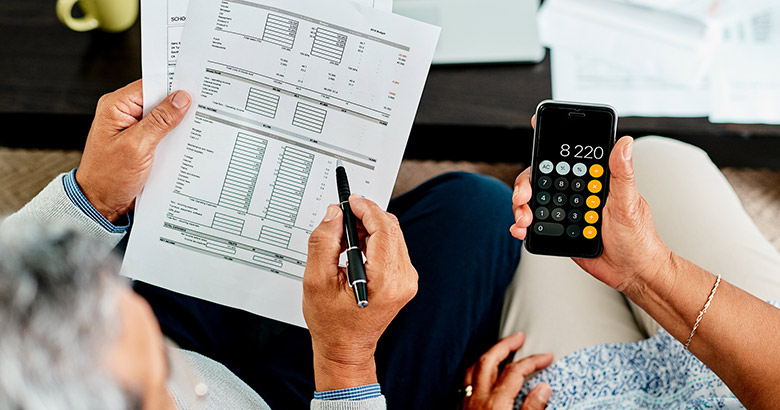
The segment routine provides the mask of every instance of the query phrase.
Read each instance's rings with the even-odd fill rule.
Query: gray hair
[[[13,224],[9,221],[0,227],[0,408],[14,410],[72,409],[77,410],[110,410],[127,408],[124,392],[108,368],[107,352],[119,331],[117,297],[118,282],[116,261],[106,258],[108,252],[66,227]]]

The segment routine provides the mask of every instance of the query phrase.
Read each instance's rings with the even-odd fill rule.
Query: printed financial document
[[[142,48],[142,63],[144,102],[144,114],[146,114],[171,92],[172,82],[184,28],[189,0],[141,0]],[[392,0],[352,0],[358,3],[384,11],[391,12],[393,4]]]
[[[191,0],[173,85],[189,92],[194,101],[185,119],[159,146],[150,178],[136,205],[135,221],[122,271],[124,275],[171,290],[305,327],[301,311],[302,279],[306,261],[308,237],[324,216],[327,205],[338,202],[334,168],[338,158],[345,164],[353,190],[386,208],[430,66],[439,32],[439,28],[344,0]]]

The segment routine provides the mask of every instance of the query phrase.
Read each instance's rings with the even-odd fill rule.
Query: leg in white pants
[[[656,228],[664,241],[674,252],[714,273],[721,273],[724,279],[765,300],[780,300],[780,254],[760,233],[742,207],[738,197],[723,176],[701,149],[673,140],[656,137],[636,139],[633,158],[638,189],[651,206]],[[558,359],[579,349],[598,344],[637,341],[655,333],[659,327],[652,318],[617,292],[591,277],[569,259],[533,255],[524,251],[514,280],[507,291],[501,337],[520,330],[526,333],[526,342],[515,358],[535,353],[552,351]],[[708,295],[702,295],[702,305]]]

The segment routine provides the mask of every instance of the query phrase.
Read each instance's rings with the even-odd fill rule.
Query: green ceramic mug
[[[105,31],[114,32],[120,32],[129,29],[135,22],[138,15],[138,11],[139,5],[138,0],[58,0],[56,7],[57,16],[61,22],[70,28],[75,31],[87,31],[99,28]],[[76,18],[72,17],[72,10],[76,3],[80,3],[79,4],[84,13],[84,17]]]

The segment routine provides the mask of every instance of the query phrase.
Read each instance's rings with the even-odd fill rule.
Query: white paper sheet
[[[560,100],[606,103],[614,106],[620,116],[694,117],[704,117],[709,114],[711,107],[709,79],[702,80],[699,85],[693,86],[665,79],[634,73],[624,68],[615,66],[590,58],[579,56],[565,50],[553,49],[551,55],[553,98]]]
[[[328,204],[338,202],[335,180],[335,161],[340,158],[346,165],[353,191],[387,206],[431,62],[439,28],[343,0],[191,0],[174,82],[175,89],[187,90],[193,97],[192,106],[182,123],[159,145],[150,179],[136,205],[135,222],[121,273],[164,288],[305,327],[301,311],[302,281],[309,235],[321,220]]]
[[[142,59],[142,67],[144,102],[144,114],[146,114],[170,93],[176,61],[181,44],[181,38],[186,18],[186,13],[189,0],[141,0]]]
[[[717,50],[712,72],[712,86],[713,104],[710,121],[718,123],[757,123],[780,124],[780,8],[776,8],[728,26],[725,32],[724,45]]]
[[[553,97],[562,100],[603,102],[615,106],[621,116],[709,117],[712,122],[780,123],[780,93],[778,89],[780,66],[780,15],[774,2],[763,0],[714,2],[710,0],[653,2],[645,0],[618,0],[623,3],[664,9],[668,12],[682,14],[692,18],[698,15],[702,21],[708,21],[719,29],[721,40],[712,53],[714,59],[699,82],[683,81],[676,75],[649,74],[647,70],[623,64],[604,57],[603,52],[594,51],[595,47],[582,47],[576,53],[571,45],[583,43],[571,32],[568,47],[560,36],[551,54],[553,89]],[[672,62],[668,55],[645,47],[642,41],[634,41],[633,47],[650,59]],[[602,16],[592,21],[579,21],[580,29],[607,17]],[[559,0],[552,10],[553,16],[545,17],[561,25],[556,16]]]
[[[539,12],[539,33],[542,44],[555,50],[561,50],[591,58],[623,69],[643,77],[664,78],[676,83],[696,84],[703,79],[711,61],[712,52],[720,40],[720,32],[718,24],[705,22],[686,16],[645,8],[608,0],[546,0]]]
[[[170,93],[178,54],[181,46],[181,37],[187,17],[186,13],[189,0],[141,0],[142,48],[142,66],[144,101],[144,114],[146,114]],[[388,12],[392,11],[393,0],[352,0],[358,3]]]

